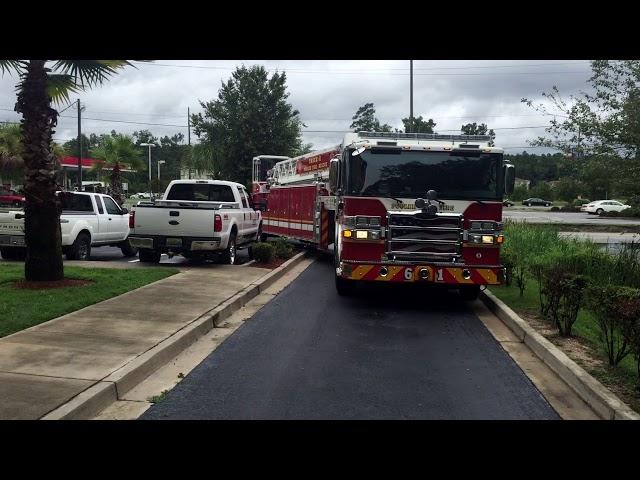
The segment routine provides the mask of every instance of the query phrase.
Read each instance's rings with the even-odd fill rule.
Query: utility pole
[[[82,191],[82,162],[81,164],[82,156],[82,148],[81,125],[81,106],[80,99],[78,99],[77,102],[78,131],[78,136],[77,140],[78,144],[78,151],[79,155],[78,162],[78,191]]]
[[[413,129],[413,60],[410,60],[410,117],[409,115],[411,129]],[[409,133],[411,132],[406,132]]]
[[[190,130],[190,109],[188,106],[188,144],[189,154],[191,157],[191,153]],[[191,179],[191,158],[190,156],[188,178]]]

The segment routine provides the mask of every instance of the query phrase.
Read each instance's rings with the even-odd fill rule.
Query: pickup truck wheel
[[[89,260],[91,252],[91,240],[89,235],[85,233],[80,233],[77,237],[73,244],[68,248],[66,252],[66,256],[68,260]]]
[[[222,255],[222,263],[231,265],[235,264],[236,252],[236,239],[235,234],[231,234],[228,243],[227,247]]]
[[[464,286],[459,288],[459,292],[461,296],[464,301],[473,301],[477,299],[479,295],[480,289],[480,285],[472,285],[470,286]]]
[[[26,249],[18,248],[0,248],[0,255],[3,259],[8,260],[24,260],[26,257]]]
[[[154,250],[146,249],[139,249],[139,256],[140,262],[145,263],[159,263],[161,258],[161,253]]]
[[[128,257],[132,257],[136,256],[138,252],[138,248],[136,247],[131,246],[131,245],[128,239],[123,242],[120,246],[123,256]]]

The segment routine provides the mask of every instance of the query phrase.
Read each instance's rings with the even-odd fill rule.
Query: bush
[[[556,206],[554,206],[550,208],[550,211],[555,211],[553,212],[560,211],[560,208]]]
[[[590,203],[590,200],[586,199],[576,199],[571,203],[576,207],[580,207],[583,205]]]
[[[620,319],[623,336],[627,343],[636,363],[636,370],[638,383],[637,387],[640,391],[640,289],[624,288],[619,294],[618,300],[614,307],[614,313]]]
[[[550,226],[531,225],[524,222],[515,222],[507,221],[505,224],[505,241],[501,253],[501,260],[506,263],[508,270],[508,282],[515,282],[520,291],[520,295],[523,296],[526,285],[526,280],[529,273],[529,264],[530,260],[539,256],[552,247],[558,240],[557,231]]]
[[[293,255],[293,249],[289,243],[283,238],[280,238],[274,242],[274,250],[275,256],[281,259],[290,259]]]
[[[629,354],[627,337],[631,331],[628,318],[632,312],[624,305],[633,297],[633,293],[638,290],[614,285],[605,286],[591,287],[588,293],[588,307],[595,315],[598,323],[600,338],[603,344],[610,365],[615,366]],[[628,335],[623,335],[624,331]]]
[[[273,260],[275,252],[274,246],[269,243],[265,242],[258,242],[260,243],[255,243],[252,247],[253,256],[256,261],[260,263],[268,263]]]
[[[585,270],[583,266],[585,259],[581,257],[583,252],[576,252],[572,255],[566,255],[558,249],[549,254],[538,257],[530,262],[530,267],[532,274],[537,280],[539,284],[540,306],[540,311],[542,315],[553,323],[561,336],[571,336],[572,328],[577,319],[578,313],[583,303],[584,294],[589,282],[589,278],[581,273]]]

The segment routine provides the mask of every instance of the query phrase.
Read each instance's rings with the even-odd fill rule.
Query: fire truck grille
[[[400,260],[425,260],[444,261],[448,259],[454,261],[462,255],[462,218],[458,215],[444,215],[430,216],[420,213],[415,215],[403,214],[393,214],[389,216],[388,245],[388,257]]]

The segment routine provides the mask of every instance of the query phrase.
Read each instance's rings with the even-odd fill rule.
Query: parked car
[[[92,247],[109,246],[118,246],[125,257],[134,257],[138,250],[129,244],[129,210],[119,207],[110,195],[87,192],[57,192],[61,199],[62,211],[60,219],[62,238],[62,248],[68,260],[89,260]],[[3,210],[0,216],[0,255],[6,259],[19,259],[24,258],[25,249],[24,236],[24,210]]]
[[[602,200],[598,201],[595,201],[582,206],[579,211],[585,212],[589,214],[595,214],[600,215],[605,212],[618,212],[628,208],[630,208],[630,206],[614,200]]]
[[[503,202],[503,206],[505,206],[509,207],[514,206],[514,202],[511,201],[507,199],[506,198]]]
[[[25,199],[24,195],[19,194],[13,190],[8,190],[0,187],[0,206],[5,206],[20,207],[24,205]]]
[[[142,192],[138,192],[140,193],[133,194],[129,197],[132,199],[150,199],[151,197],[150,193]]]
[[[153,202],[141,202],[132,208],[132,230],[129,238],[132,245],[139,248],[140,262],[159,263],[162,253],[167,253],[171,256],[178,254],[188,258],[197,258],[220,257],[223,263],[234,264],[237,248],[248,247],[262,236],[262,217],[260,211],[254,209],[243,185],[234,182],[214,180],[174,180],[168,186],[162,198]]]
[[[549,207],[554,203],[540,198],[529,198],[522,201],[522,204],[528,206],[545,206]]]

